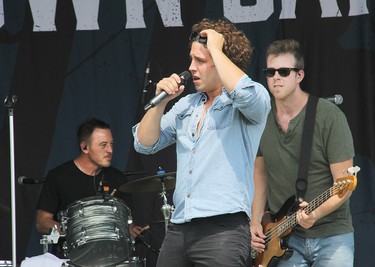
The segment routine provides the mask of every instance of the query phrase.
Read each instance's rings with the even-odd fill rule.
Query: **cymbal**
[[[150,174],[150,172],[148,171],[128,171],[123,173],[127,176],[135,175],[139,175]]]
[[[166,190],[170,190],[175,188],[175,177],[176,173],[174,172],[168,172],[170,173],[166,173],[147,177],[135,180],[122,185],[119,188],[120,191],[128,193],[141,193],[158,192],[162,191],[162,182],[164,182],[164,185]]]

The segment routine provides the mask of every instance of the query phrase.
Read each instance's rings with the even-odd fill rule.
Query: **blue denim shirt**
[[[182,98],[162,117],[160,139],[152,146],[142,146],[137,139],[137,125],[133,127],[134,145],[136,151],[145,154],[152,154],[176,142],[177,161],[176,186],[173,196],[175,209],[170,220],[174,223],[183,223],[195,218],[245,211],[250,218],[251,214],[251,207],[254,191],[253,178],[254,162],[260,140],[270,108],[270,98],[266,89],[260,84],[251,80],[248,76],[244,75],[237,84],[233,92],[229,94],[224,87],[222,93],[216,97],[212,105],[207,111],[198,135],[197,126],[201,117],[203,106],[207,98],[204,93],[197,93],[188,95]]]

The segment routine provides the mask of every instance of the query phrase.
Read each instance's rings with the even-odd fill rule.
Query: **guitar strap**
[[[297,194],[296,196],[299,203],[303,201],[307,189],[308,181],[307,183],[308,171],[309,164],[311,153],[311,149],[313,136],[315,121],[316,109],[317,103],[319,98],[315,96],[309,95],[308,101],[306,107],[306,111],[304,123],[302,136],[302,140],[300,154],[300,159],[297,178],[295,187],[296,187]]]

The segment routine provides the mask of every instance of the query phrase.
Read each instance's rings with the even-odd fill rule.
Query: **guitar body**
[[[287,248],[287,238],[293,229],[291,228],[279,237],[275,237],[269,241],[264,252],[262,253],[257,253],[253,263],[253,267],[271,267],[276,266],[281,257],[289,258],[292,254],[294,250]],[[265,233],[279,224],[287,218],[298,206],[296,203],[294,196],[291,196],[283,205],[279,211],[274,214],[270,212],[265,213],[262,219],[262,225]]]

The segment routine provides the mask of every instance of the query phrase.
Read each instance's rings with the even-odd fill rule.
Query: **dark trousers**
[[[158,258],[157,267],[209,267],[207,266],[218,267],[222,266],[229,267],[246,267],[250,257],[250,237],[249,220],[244,212],[222,215],[205,218],[193,219],[190,223],[176,224],[170,224],[162,245]]]

